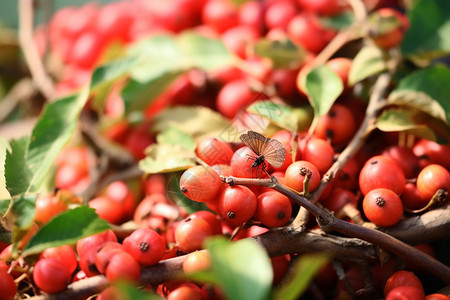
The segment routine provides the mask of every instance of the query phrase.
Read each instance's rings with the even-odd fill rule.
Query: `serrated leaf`
[[[275,293],[274,299],[279,299],[292,300],[299,299],[301,295],[305,292],[313,278],[324,264],[329,260],[328,256],[324,254],[307,254],[301,256],[296,263],[293,271],[288,279],[288,281],[279,288]]]
[[[401,80],[398,85],[388,96],[388,103],[396,105],[402,105],[409,106],[427,113],[436,118],[440,119],[448,124],[450,120],[450,103],[449,99],[450,95],[450,71],[447,67],[440,65],[434,66],[414,72]]]
[[[153,129],[158,132],[172,126],[179,129],[188,134],[196,141],[207,136],[214,136],[224,141],[236,141],[239,139],[239,135],[231,134],[230,130],[232,130],[230,121],[226,119],[217,112],[202,106],[175,106],[175,107],[167,109],[156,116],[153,121]]]
[[[10,151],[6,152],[5,169],[5,174],[6,186],[11,196],[15,196],[20,194],[24,192],[28,189],[30,183],[33,175],[27,163],[26,159],[29,143],[29,137],[23,137],[17,140],[10,140]]]
[[[275,103],[271,101],[267,100],[268,101],[259,101],[254,103],[246,109],[248,111],[254,113],[263,117],[269,120],[278,126],[285,129],[292,131],[298,131],[298,120],[297,116],[293,111],[293,110],[290,106],[283,104]]]
[[[300,66],[304,61],[305,55],[305,51],[301,48],[296,45],[289,39],[280,40],[260,39],[254,46],[255,53],[260,56],[265,57],[271,60],[274,68],[295,68]]]
[[[326,65],[322,65],[314,68],[306,75],[305,86],[305,90],[307,94],[309,102],[311,103],[315,113],[315,117],[325,115],[329,110],[334,102],[343,91],[343,83],[339,76]]]
[[[157,135],[156,138],[158,144],[179,145],[180,145],[186,149],[191,150],[195,150],[196,144],[194,140],[192,139],[190,135],[179,129],[177,127],[169,126]]]
[[[78,240],[88,236],[102,232],[111,228],[109,224],[95,213],[95,210],[85,205],[69,210],[55,217],[38,230],[25,247],[22,254],[24,257],[30,255],[39,253],[46,249],[46,248],[55,247],[67,244],[75,244]]]
[[[374,126],[382,131],[388,132],[399,131],[408,133],[415,136],[424,138],[430,140],[436,140],[436,137],[432,130],[425,124],[419,124],[415,122],[413,112],[408,110],[402,109],[386,109],[377,119]]]
[[[219,39],[211,39],[192,32],[185,32],[178,35],[156,35],[132,46],[129,53],[129,57],[136,57],[138,62],[134,68],[130,71],[131,81],[125,86],[125,90],[122,95],[124,99],[126,111],[127,113],[143,108],[154,99],[178,76],[184,72],[192,68],[199,68],[207,71],[233,64],[234,58]]]
[[[326,27],[334,29],[338,31],[350,26],[354,21],[354,14],[351,12],[345,12],[329,17],[321,16],[320,19],[321,24],[325,26]]]
[[[195,155],[194,151],[186,149],[180,145],[160,144],[152,144],[145,151],[146,157],[139,161],[139,168],[147,174],[152,174],[178,171],[186,169],[195,165]]]
[[[7,152],[11,152],[11,148],[7,140],[1,136],[0,137],[0,199],[6,199],[10,198],[10,195],[8,191],[6,186],[5,171],[5,164]]]
[[[212,271],[220,284],[228,300],[239,300],[243,299],[250,300],[257,300],[268,299],[272,283],[273,273],[272,267],[268,256],[264,249],[253,240],[240,240],[232,243],[223,238],[215,238],[207,241],[207,248],[211,256]]]
[[[410,27],[405,36],[401,46],[403,55],[419,56],[433,58],[437,55],[445,55],[450,53],[450,2],[447,0],[436,0],[432,1],[426,0],[419,0],[414,2],[412,9],[408,13],[408,17],[410,21]]]
[[[359,51],[353,60],[352,65],[350,69],[348,79],[349,85],[353,85],[358,82],[363,80],[371,76],[378,74],[387,69],[387,61],[385,58],[385,52],[381,49],[377,47],[373,46],[365,46]]]

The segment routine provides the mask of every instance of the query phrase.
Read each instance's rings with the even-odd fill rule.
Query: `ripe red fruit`
[[[324,139],[329,140],[332,145],[341,145],[346,143],[352,138],[356,128],[354,118],[349,108],[339,103],[335,103],[330,109],[326,115],[321,116],[318,120],[314,133],[315,136]]]
[[[424,300],[425,298],[424,292],[423,290],[416,287],[408,286],[398,286],[390,291],[386,296],[386,300]]]
[[[353,193],[349,190],[339,187],[334,187],[331,191],[329,196],[323,199],[321,197],[321,201],[322,205],[331,211],[333,211],[336,213],[342,209],[346,204],[350,203],[357,207],[357,199],[354,193]]]
[[[353,158],[352,158],[338,171],[335,178],[333,182],[333,185],[337,187],[341,187],[349,190],[353,190],[357,187],[358,183],[359,166],[355,159]]]
[[[334,161],[334,151],[331,145],[325,140],[317,138],[311,137],[299,137],[297,153],[297,159],[305,160],[315,165],[321,174],[324,174],[330,168]]]
[[[182,267],[184,272],[187,273],[191,273],[209,269],[211,264],[210,260],[209,253],[205,251],[195,251],[188,254],[183,262]]]
[[[393,289],[399,286],[410,286],[418,288],[422,290],[423,290],[423,287],[421,281],[415,276],[413,272],[405,271],[406,270],[401,270],[392,274],[386,282],[384,288],[384,294],[385,296]]]
[[[365,195],[370,191],[377,188],[384,188],[392,190],[398,195],[402,195],[405,185],[405,177],[402,170],[395,161],[386,156],[378,155],[367,160],[360,172],[359,179],[359,184],[361,192]]]
[[[113,224],[120,224],[122,220],[124,215],[123,208],[120,202],[114,201],[104,196],[99,196],[92,199],[88,202],[89,207],[93,208],[99,217]]]
[[[235,151],[230,164],[232,169],[232,175],[236,177],[250,178],[254,178],[267,177],[267,175],[262,171],[261,167],[257,168],[252,168],[252,165],[254,162],[254,160],[250,158],[255,158],[256,154],[248,147],[244,146]],[[266,165],[269,164],[265,161]]]
[[[136,224],[139,225],[141,224],[152,215],[152,210],[158,203],[167,204],[168,204],[168,199],[162,194],[151,194],[153,195],[146,196],[137,206],[135,210],[133,219]]]
[[[285,176],[285,185],[297,191],[302,192],[303,190],[303,183],[305,179],[308,174],[312,174],[309,183],[309,192],[314,191],[318,186],[320,182],[320,175],[319,171],[315,165],[307,161],[301,161],[297,161],[293,163],[286,169]]]
[[[112,242],[107,242],[102,245],[101,245],[96,254],[95,259],[95,267],[96,265],[98,271],[103,274],[106,272],[106,268],[109,263],[111,258],[117,253],[126,251],[125,250],[125,249],[122,244],[121,244],[117,242],[114,242],[110,241]]]
[[[247,58],[248,49],[253,46],[253,44],[257,41],[259,37],[259,33],[249,26],[242,25],[240,26],[232,27],[224,32],[221,37],[222,41],[230,52],[234,54],[243,59]]]
[[[147,266],[155,264],[162,258],[166,250],[164,238],[154,230],[147,228],[142,228],[136,230],[130,235],[123,240],[123,245],[126,251],[131,254],[138,263],[144,266]]]
[[[446,295],[438,293],[432,293],[434,294],[430,294],[425,297],[425,300],[450,300],[450,297]]]
[[[273,276],[273,284],[276,285],[281,282],[286,274],[289,268],[289,262],[290,260],[288,255],[280,255],[282,256],[277,256],[270,259],[274,275]]]
[[[296,15],[298,11],[298,7],[291,1],[271,1],[266,9],[264,18],[266,26],[270,29],[278,28],[286,30],[288,25],[292,18]]]
[[[202,296],[201,289],[197,286],[193,284],[183,284],[170,292],[167,297],[167,300],[203,300]]]
[[[238,186],[230,186],[221,191],[218,207],[219,206],[219,213],[232,225],[237,226],[251,219],[255,212],[256,211],[257,201],[255,194],[246,186],[236,185]]]
[[[422,169],[418,175],[416,184],[418,193],[424,201],[429,200],[433,197],[437,190],[441,189],[446,190],[442,196],[441,200],[449,199],[450,187],[450,174],[448,170],[441,166],[436,164],[431,164]]]
[[[403,206],[401,201],[399,197],[396,193],[391,190],[384,188],[378,188],[372,190],[366,194],[363,200],[363,211],[366,216],[370,221],[378,226],[385,227],[391,226],[396,224],[401,218],[403,213]]]
[[[217,96],[216,100],[217,110],[225,116],[231,119],[235,117],[239,112],[258,99],[258,93],[252,91],[246,79],[242,78],[243,79],[237,79],[226,83],[220,90]]]
[[[111,183],[106,187],[104,195],[110,199],[110,200],[115,201],[121,204],[122,206],[123,217],[126,219],[131,218],[135,209],[135,200],[134,196],[132,192],[125,182],[119,180]]]
[[[108,265],[107,265],[105,274],[107,279],[111,282],[120,281],[127,281],[135,283],[138,283],[140,278],[140,267],[138,263],[129,253],[125,252],[119,252],[112,256]]]
[[[408,182],[407,184],[406,182],[405,188],[401,196],[402,202],[405,209],[413,210],[417,210],[422,208],[427,205],[430,200],[431,199],[425,199],[420,196],[417,190],[416,184]]]
[[[17,291],[17,288],[13,276],[6,271],[8,270],[0,268],[0,291],[2,291],[2,293],[0,297],[2,300],[13,300]]]
[[[202,22],[215,30],[220,33],[224,32],[224,31],[237,25],[238,23],[238,18],[237,9],[232,2],[228,0],[212,0],[207,2],[203,8],[202,15]]]
[[[332,30],[323,27],[318,19],[317,15],[307,12],[301,12],[291,19],[288,25],[287,30],[288,37],[296,44],[301,46],[313,53],[317,53],[321,51],[326,45],[335,35],[336,33]]]
[[[190,168],[184,172],[180,179],[180,189],[186,197],[194,201],[201,202],[206,202],[211,201],[215,198],[219,191],[221,186],[222,182],[219,175],[212,168],[203,166],[196,166]]]
[[[35,202],[35,220],[44,223],[48,222],[52,218],[58,214],[62,212],[67,210],[67,205],[61,201],[59,197],[52,195],[42,196],[37,198]]]
[[[228,143],[221,141],[215,138],[204,138],[198,142],[196,149],[196,153],[198,157],[210,166],[218,164],[222,164],[229,165],[232,157],[234,153],[231,147]]]
[[[40,259],[47,258],[55,258],[60,260],[63,265],[64,263],[69,270],[71,274],[76,270],[78,264],[77,261],[77,257],[75,252],[73,248],[68,245],[61,245],[63,246],[47,248],[43,251],[40,256]]]
[[[211,212],[207,211],[198,211],[193,213],[188,217],[193,218],[200,218],[206,221],[211,227],[214,235],[218,234],[222,234],[222,227],[217,215]]]
[[[291,216],[292,212],[292,208],[291,201],[287,197],[280,193],[276,191],[270,191],[262,194],[258,196],[257,201],[257,208],[254,217],[258,220],[263,224],[269,227],[280,227],[286,224],[289,220]]]
[[[418,174],[419,168],[419,159],[414,153],[411,148],[403,147],[396,145],[387,148],[383,151],[382,155],[388,156],[396,162],[403,171],[406,178],[414,178]]]
[[[58,259],[54,258],[44,258],[38,260],[34,267],[33,272],[33,279],[37,286],[43,291],[47,293],[56,293],[64,290],[71,281],[71,273],[68,267]]]
[[[448,154],[450,150],[450,145],[444,145],[436,143],[436,142],[424,139],[419,139],[413,147],[413,151],[415,155],[421,159],[424,164],[432,163],[433,164],[438,164],[450,170],[450,157]]]
[[[208,237],[213,236],[213,231],[211,227],[208,222],[201,218],[192,218],[188,217],[179,223],[175,229],[175,240],[178,245],[183,252],[188,253],[193,251],[202,249],[204,240]]]
[[[80,267],[85,273],[89,277],[99,274],[95,262],[97,252],[100,247],[105,243],[111,241],[118,242],[117,238],[112,230],[108,230],[98,234],[92,235],[82,239],[78,240],[76,247],[77,253],[79,257],[79,263]]]

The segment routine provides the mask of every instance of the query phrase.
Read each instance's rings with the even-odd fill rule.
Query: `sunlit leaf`
[[[7,140],[4,138],[0,136],[0,199],[6,199],[10,198],[10,195],[8,191],[6,186],[5,171],[5,163],[7,152],[11,152],[11,148]]]
[[[258,300],[267,299],[272,285],[273,272],[269,257],[262,247],[252,240],[241,240],[232,243],[223,238],[215,238],[207,242],[207,248],[211,256],[212,267],[212,271],[219,283],[228,299],[233,300],[239,300],[243,299],[250,300]]]
[[[144,173],[151,174],[184,170],[195,165],[195,155],[194,151],[187,149],[180,145],[160,144],[152,144],[145,151],[146,157],[139,162],[139,167]]]
[[[81,206],[70,210],[69,210],[53,218],[41,228],[38,231],[30,240],[24,249],[22,255],[26,256],[39,253],[48,248],[55,247],[67,244],[71,245],[75,244],[78,240],[88,236],[102,232],[111,228],[105,220],[98,217],[94,209],[90,208],[87,206]]]
[[[321,24],[322,24],[326,27],[334,29],[338,31],[343,29],[349,26],[353,23],[354,19],[354,14],[351,12],[346,11],[346,12],[341,13],[330,17],[321,16],[320,19]]]
[[[268,58],[272,61],[273,67],[278,68],[295,68],[300,66],[304,61],[305,55],[305,51],[301,48],[293,43],[289,39],[279,40],[261,39],[254,45],[255,53],[260,56]]]
[[[387,109],[376,119],[375,126],[379,129],[383,131],[390,132],[402,131],[410,134],[416,136],[424,138],[430,140],[436,140],[436,137],[432,130],[425,124],[419,124],[414,120],[414,116],[412,111],[407,110],[403,109]]]
[[[349,85],[352,85],[369,77],[377,74],[387,69],[387,61],[385,58],[385,52],[379,48],[374,46],[364,46],[358,53],[353,60],[348,79]]]
[[[440,65],[435,66],[420,70],[412,73],[400,81],[398,85],[388,96],[388,102],[391,104],[408,106],[425,112],[436,118],[440,119],[448,124],[450,120],[450,103],[449,99],[450,91],[450,71],[447,67]]]
[[[29,142],[29,137],[23,137],[17,140],[10,140],[10,150],[6,152],[5,167],[5,174],[6,186],[11,196],[19,195],[20,193],[24,193],[28,188],[31,181],[33,175],[27,164],[26,158]]]
[[[268,101],[260,101],[256,102],[247,108],[247,111],[251,112],[266,118],[278,126],[285,129],[292,131],[298,131],[298,120],[297,116],[293,111],[293,110],[290,106],[283,104],[276,103],[272,101],[266,100]]]
[[[14,244],[21,240],[23,236],[27,233],[32,226],[35,214],[35,203],[36,195],[32,196],[26,196],[22,194],[20,197],[14,199],[12,209],[14,224],[14,228],[12,232],[12,240]]]
[[[195,141],[207,136],[213,136],[225,141],[237,141],[240,135],[232,133],[233,129],[230,122],[217,112],[202,106],[177,106],[172,108],[167,109],[156,116],[153,121],[153,129],[158,132],[172,126],[190,135]]]
[[[323,254],[307,254],[301,256],[295,264],[295,266],[286,283],[279,288],[275,293],[274,299],[294,300],[299,298],[306,290],[314,277],[320,269],[329,259],[327,255]]]
[[[176,127],[170,126],[165,129],[156,136],[156,137],[158,144],[180,145],[187,149],[191,150],[195,150],[196,145],[194,140],[192,139],[190,135],[184,132]]]
[[[343,90],[343,83],[339,76],[326,65],[322,65],[312,69],[306,76],[305,86],[305,90],[308,96],[309,101],[314,109],[315,116],[322,116],[326,114]]]

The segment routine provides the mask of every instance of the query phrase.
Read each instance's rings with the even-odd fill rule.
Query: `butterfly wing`
[[[257,156],[262,155],[262,151],[267,144],[269,139],[258,133],[253,131],[248,131],[247,134],[242,134],[240,137],[241,141],[249,147]]]
[[[265,160],[271,165],[276,168],[278,168],[282,166],[285,160],[286,155],[286,151],[283,146],[278,140],[270,139],[262,150],[261,156],[262,155],[263,155]]]

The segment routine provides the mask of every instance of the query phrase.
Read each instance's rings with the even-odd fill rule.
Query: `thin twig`
[[[33,12],[34,14],[33,6],[34,0],[19,0],[19,42],[33,79],[35,83],[47,100],[51,100],[54,95],[54,85],[51,79],[46,72],[33,38]]]
[[[0,122],[7,118],[10,114],[22,100],[28,99],[36,92],[36,88],[33,83],[33,81],[29,78],[23,78],[14,85],[0,103]]]

